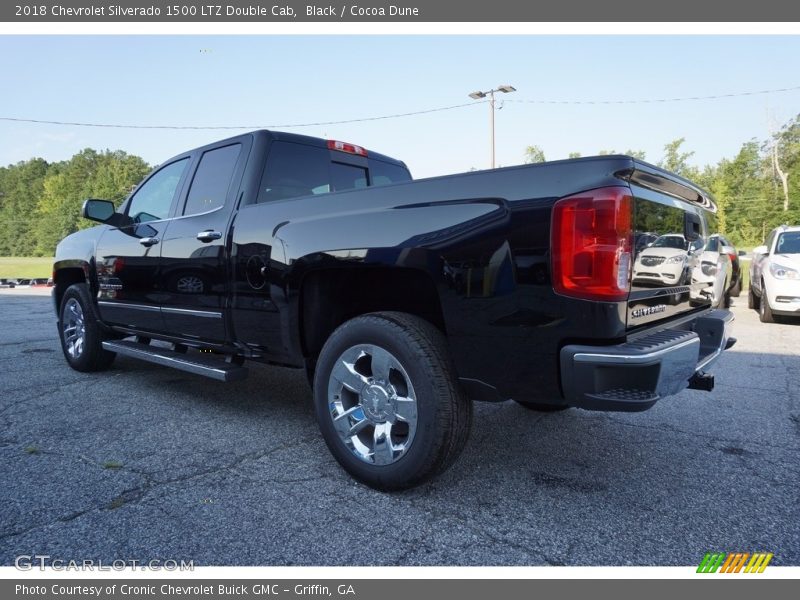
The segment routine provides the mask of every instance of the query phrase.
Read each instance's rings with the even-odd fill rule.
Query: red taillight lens
[[[623,187],[607,187],[589,191],[557,201],[553,208],[552,247],[553,286],[556,292],[565,295],[589,300],[620,301],[627,297],[630,287],[632,232],[632,202],[630,189]]]
[[[348,153],[366,157],[368,156],[367,150],[360,146],[344,142],[332,140],[327,140],[327,146],[330,150],[334,150]]]

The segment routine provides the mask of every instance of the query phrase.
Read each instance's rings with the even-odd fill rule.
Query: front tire
[[[762,280],[761,288],[762,294],[760,299],[759,310],[759,317],[761,322],[768,323],[774,323],[775,321],[774,316],[770,307],[765,286]]]
[[[73,369],[83,372],[92,372],[106,369],[113,363],[116,354],[102,349],[103,334],[94,309],[86,284],[73,284],[65,291],[60,304],[58,325],[62,350],[68,363]]]
[[[386,491],[413,487],[446,470],[456,459],[467,442],[473,407],[460,388],[443,334],[428,322],[410,314],[395,312],[379,312],[356,317],[337,328],[324,345],[317,362],[314,380],[314,398],[317,420],[328,447],[341,466],[356,479],[373,488]]]

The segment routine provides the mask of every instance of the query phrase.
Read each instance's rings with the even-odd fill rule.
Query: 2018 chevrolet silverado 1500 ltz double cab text
[[[346,470],[365,484],[384,490],[411,487],[446,469],[460,454],[472,422],[471,400],[514,401],[534,410],[584,409],[638,411],[686,388],[711,389],[714,377],[705,370],[730,344],[731,313],[710,307],[710,294],[693,294],[691,275],[693,252],[709,234],[707,215],[715,210],[710,197],[686,180],[627,156],[608,156],[543,163],[412,181],[404,163],[350,144],[276,132],[256,131],[183,153],[155,168],[118,209],[106,200],[86,200],[82,215],[102,225],[67,236],[57,247],[54,296],[62,345],[67,362],[80,372],[105,369],[118,353],[230,382],[245,376],[247,360],[306,369],[311,380],[317,421],[331,452]],[[688,250],[677,251],[680,269],[662,257],[637,260],[634,240],[639,232],[682,237]]]

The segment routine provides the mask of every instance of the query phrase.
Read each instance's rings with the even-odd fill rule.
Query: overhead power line
[[[28,123],[89,127],[106,128],[141,129],[199,130],[224,130],[247,129],[294,128],[343,124],[381,120],[420,115],[451,110],[480,104],[487,101],[473,102],[404,113],[343,120],[305,123],[285,124],[266,124],[223,126],[193,126],[117,124],[74,122],[23,118],[5,117],[0,117],[1,121],[21,122]]]
[[[505,102],[510,102],[536,104],[558,104],[581,105],[616,104],[633,104],[662,103],[719,99],[787,92],[800,90],[800,86],[780,88],[773,89],[741,92],[713,95],[647,99],[615,100],[553,100],[531,99],[506,99]]]
[[[341,120],[299,123],[209,126],[177,125],[150,125],[99,123],[94,123],[11,117],[0,117],[0,121],[83,127],[133,129],[192,130],[234,130],[245,129],[298,128],[367,122],[414,116],[458,109],[484,103],[488,100],[479,100],[467,103],[402,113]],[[790,87],[712,95],[649,99],[583,100],[512,99],[505,99],[504,102],[551,105],[602,105],[625,104],[645,104],[711,100],[789,92],[800,90],[800,85]]]

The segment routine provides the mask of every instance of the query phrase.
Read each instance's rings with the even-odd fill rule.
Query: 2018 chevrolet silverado
[[[229,382],[246,376],[248,360],[308,370],[317,418],[326,443],[340,464],[358,480],[383,490],[414,486],[449,467],[463,448],[471,425],[473,400],[514,401],[534,410],[584,409],[638,411],[686,388],[711,389],[714,379],[707,369],[734,340],[730,335],[731,313],[710,308],[710,294],[696,294],[690,276],[633,277],[634,265],[660,274],[667,260],[638,260],[634,240],[643,231],[652,236],[681,236],[689,252],[710,235],[707,215],[716,210],[709,196],[690,182],[628,156],[604,156],[506,168],[413,181],[404,163],[351,144],[277,132],[256,131],[183,153],[156,167],[117,209],[111,201],[89,199],[82,215],[101,224],[68,236],[58,245],[54,267],[54,299],[64,357],[78,371],[105,370],[119,353]]]

